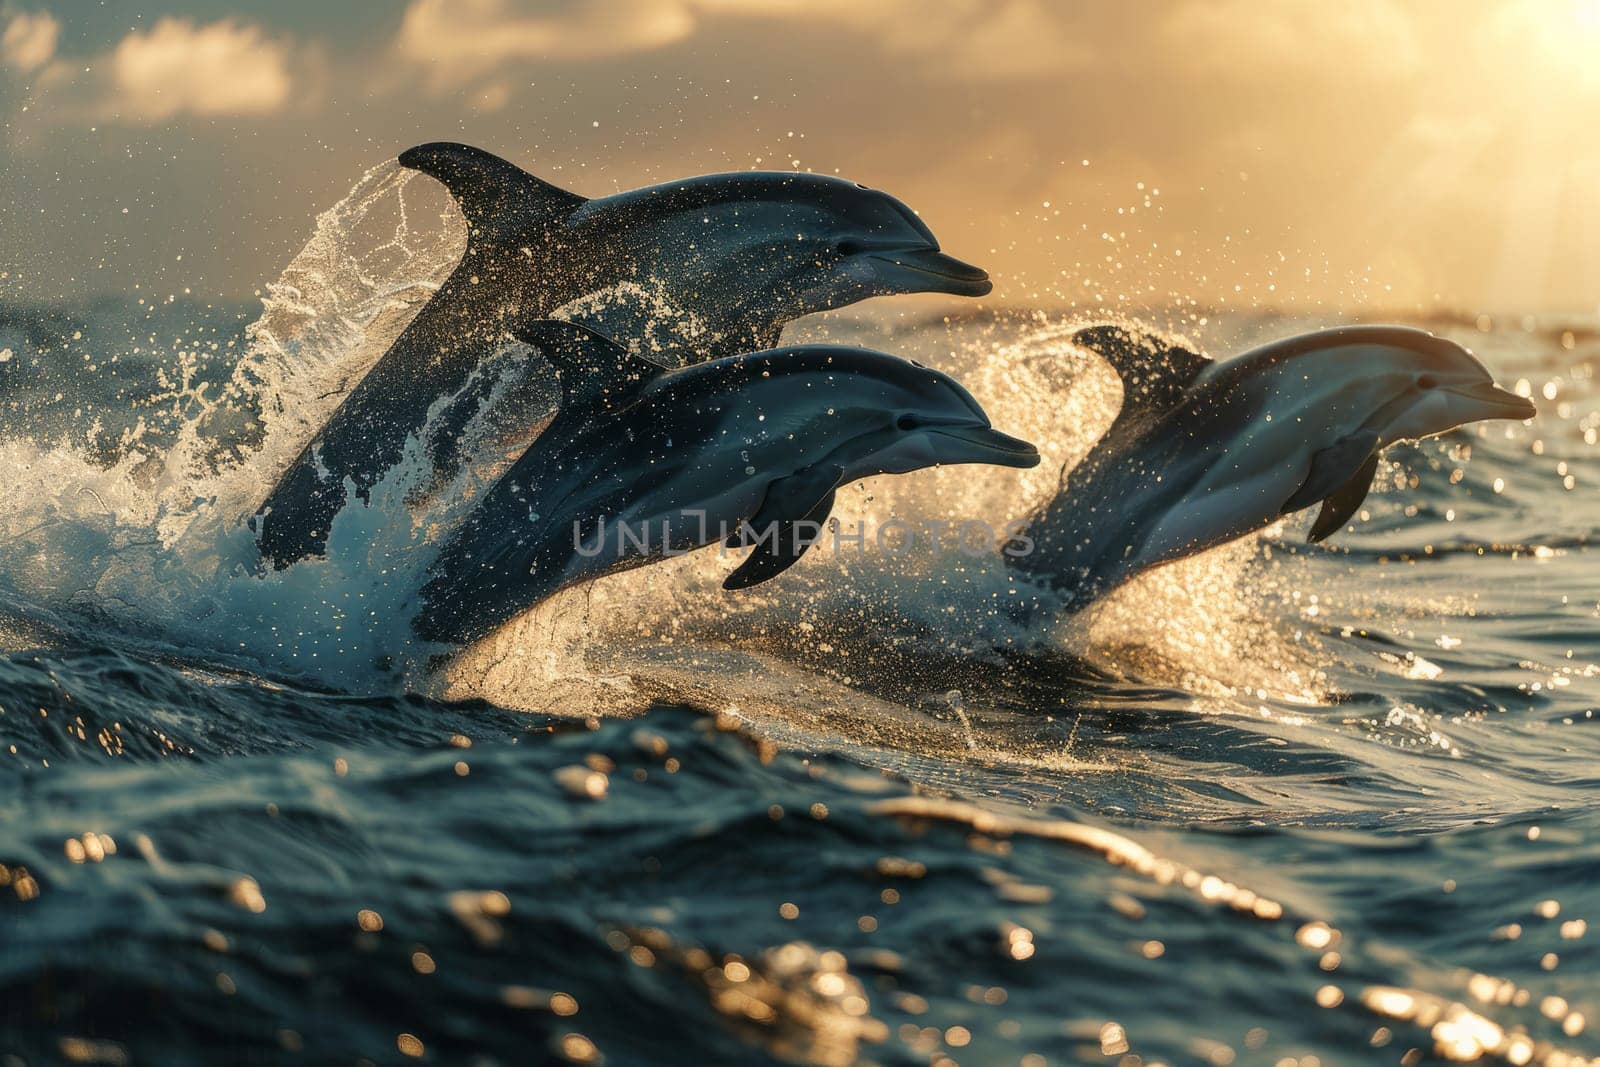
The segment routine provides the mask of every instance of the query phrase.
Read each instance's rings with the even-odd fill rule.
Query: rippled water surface
[[[4,555],[0,586],[0,1057],[48,1063],[728,1062],[1344,1064],[1469,1060],[1561,1064],[1600,1053],[1589,1023],[1600,1009],[1600,816],[1597,806],[1600,568],[1590,554],[1600,338],[1589,321],[1433,321],[1542,406],[1532,425],[1490,424],[1393,450],[1355,527],[1307,549],[1302,516],[1253,539],[1147,576],[1079,619],[1017,627],[1006,600],[1026,593],[994,558],[945,553],[817,553],[780,580],[737,598],[717,588],[732,563],[710,551],[564,595],[480,646],[442,662],[406,635],[417,567],[472,493],[472,473],[439,485],[423,456],[335,524],[331,556],[265,579],[252,568],[241,516],[451,261],[451,237],[375,219],[358,197],[335,214],[260,310],[169,304],[7,308],[0,316]],[[1048,462],[1033,473],[969,468],[878,480],[840,494],[843,520],[1024,517],[1116,412],[1111,372],[1065,342],[1073,316],[1036,313],[929,319],[888,305],[793,329],[790,337],[862,340],[958,373],[1003,427],[1039,441]],[[1351,317],[1193,316],[1146,315],[1220,352]],[[363,224],[398,236],[354,249]]]

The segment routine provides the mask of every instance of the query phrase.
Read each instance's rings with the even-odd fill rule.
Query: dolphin
[[[879,295],[920,292],[982,297],[992,286],[985,271],[945,255],[931,232],[903,202],[848,180],[814,174],[753,172],[701,176],[591,200],[554,186],[483,150],[460,144],[432,143],[408,149],[398,162],[442,181],[457,202],[469,227],[465,254],[451,275],[287,470],[260,509],[256,524],[262,556],[279,568],[324,549],[330,524],[346,500],[346,480],[361,497],[399,460],[407,437],[424,425],[433,402],[458,392],[481,360],[506,342],[508,324],[546,316],[562,306],[630,283],[644,288],[647,307],[625,309],[626,325],[600,318],[605,328],[630,337],[657,335],[671,346],[691,341],[699,356],[714,358],[773,346],[788,320]]]
[[[1526,420],[1537,414],[1533,403],[1495,386],[1490,373],[1466,348],[1422,330],[1396,326],[1354,326],[1323,330],[1270,343],[1223,362],[1154,336],[1110,324],[1077,330],[1072,342],[1107,359],[1122,379],[1125,401],[1114,423],[1029,526],[1034,551],[1011,561],[1071,596],[1070,610],[1078,610],[1146,570],[1199,553],[1269,525],[1281,516],[1322,504],[1307,540],[1318,543],[1343,527],[1368,494],[1383,449],[1394,442],[1436,435],[1484,419]]]
[[[426,641],[468,643],[567,586],[717,543],[755,545],[723,587],[739,590],[774,577],[796,562],[817,536],[840,486],[879,473],[905,473],[941,464],[982,463],[1029,469],[1040,461],[1033,445],[996,431],[975,399],[952,378],[911,361],[866,349],[826,345],[787,347],[665,370],[580,325],[544,320],[521,327],[517,334],[557,366],[563,396],[555,419],[444,543],[429,570],[414,627]]]

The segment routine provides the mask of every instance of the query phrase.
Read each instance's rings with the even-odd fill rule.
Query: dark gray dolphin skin
[[[481,636],[567,586],[723,541],[755,547],[723,585],[734,590],[766,581],[798,561],[832,507],[836,488],[872,474],[908,472],[940,464],[983,463],[1028,469],[1040,461],[1034,446],[994,430],[979,404],[953,378],[910,361],[870,350],[839,346],[791,347],[699,363],[668,371],[577,325],[545,320],[517,331],[558,367],[563,400],[555,419],[443,546],[430,570],[414,629],[427,641],[465,643]]]
[[[543,316],[574,300],[629,282],[641,284],[688,318],[696,336],[674,338],[682,323],[659,323],[677,345],[691,341],[699,356],[714,358],[773,346],[787,321],[878,295],[925,292],[981,297],[992,288],[986,272],[943,254],[929,229],[900,201],[847,180],[811,174],[749,172],[698,177],[591,200],[552,185],[487,152],[461,144],[433,143],[401,153],[399,163],[437,178],[453,194],[470,228],[466,250],[457,268],[292,465],[263,504],[258,526],[261,555],[279,568],[324,549],[330,523],[346,500],[346,478],[362,497],[401,456],[406,437],[424,424],[431,403],[460,389],[480,360],[507,340],[507,324]],[[635,337],[646,324],[635,321],[626,336]]]
[[[1355,326],[1325,330],[1270,343],[1222,363],[1152,335],[1112,324],[1078,330],[1072,342],[1110,361],[1122,380],[1125,400],[1116,421],[1083,461],[1066,475],[1058,495],[1036,515],[1028,530],[1035,551],[1012,561],[1072,597],[1068,608],[1076,611],[1147,569],[1190,556],[1267,526],[1281,516],[1322,503],[1308,540],[1318,543],[1345,525],[1367,496],[1382,448],[1398,440],[1425,438],[1480,419],[1531,419],[1536,413],[1532,402],[1496,387],[1490,374],[1467,349],[1421,330],[1395,326]]]

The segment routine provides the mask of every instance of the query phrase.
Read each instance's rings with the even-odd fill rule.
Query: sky
[[[262,290],[310,236],[316,219],[372,167],[423,140],[467,140],[588,197],[713,170],[800,169],[836,173],[893,193],[917,209],[951,253],[990,269],[999,302],[1116,307],[1162,305],[1600,311],[1600,0],[1133,0],[386,0],[244,3],[0,0],[0,295],[46,301],[117,293],[233,300]]]

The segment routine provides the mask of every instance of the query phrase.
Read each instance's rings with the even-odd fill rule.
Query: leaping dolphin
[[[996,431],[974,398],[949,376],[880,352],[841,346],[802,346],[729,357],[668,371],[577,325],[545,320],[517,331],[558,367],[563,398],[556,418],[444,545],[431,568],[414,628],[425,640],[470,642],[566,586],[723,541],[756,545],[723,585],[733,590],[763,582],[793,565],[811,543],[804,526],[826,520],[838,487],[874,474],[909,472],[938,464],[985,463],[1028,469],[1040,461],[1034,446]]]
[[[1103,324],[1078,331],[1072,341],[1110,361],[1123,382],[1124,404],[1115,422],[1029,526],[1034,551],[1013,561],[1070,595],[1075,611],[1144,571],[1226,543],[1319,502],[1322,506],[1308,536],[1316,544],[1344,526],[1368,494],[1382,448],[1397,441],[1432,436],[1477,420],[1533,418],[1533,403],[1495,386],[1489,372],[1467,349],[1421,330],[1394,326],[1356,326],[1325,330],[1270,343],[1222,363],[1154,336]]]
[[[628,336],[655,331],[674,348],[689,343],[703,357],[714,358],[773,346],[787,321],[878,295],[925,292],[981,297],[992,288],[986,272],[942,253],[934,236],[908,207],[891,196],[842,179],[812,174],[751,172],[702,176],[592,200],[560,189],[479,148],[434,142],[407,150],[398,162],[442,181],[465,215],[469,237],[461,263],[282,477],[262,508],[257,527],[262,556],[279,568],[324,549],[330,524],[346,501],[346,479],[363,496],[401,456],[406,438],[424,424],[431,403],[458,391],[481,360],[507,340],[507,324],[542,317],[575,300],[631,282],[643,286],[668,318],[629,322]]]

